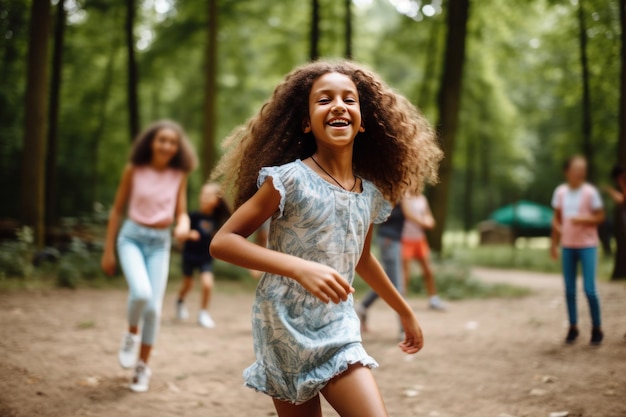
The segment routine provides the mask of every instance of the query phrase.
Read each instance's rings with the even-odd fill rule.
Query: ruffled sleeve
[[[387,220],[392,211],[393,207],[391,203],[385,199],[383,195],[373,183],[370,184],[372,190],[371,195],[371,218],[373,223],[378,224],[382,223]]]
[[[272,184],[275,189],[279,192],[280,196],[280,200],[278,213],[275,218],[281,218],[284,212],[286,195],[287,194],[286,187],[284,180],[283,171],[282,167],[265,167],[260,170],[259,175],[257,181],[257,187],[260,188],[269,176],[272,180]]]

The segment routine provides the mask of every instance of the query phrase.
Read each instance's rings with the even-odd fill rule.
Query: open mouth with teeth
[[[330,126],[335,127],[346,127],[350,125],[351,123],[349,120],[341,118],[334,118],[329,121],[326,123]]]

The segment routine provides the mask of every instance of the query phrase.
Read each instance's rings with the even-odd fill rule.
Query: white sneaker
[[[118,357],[120,365],[125,369],[129,369],[133,367],[137,363],[137,359],[139,351],[140,343],[140,336],[137,334],[125,333],[122,339],[120,349],[118,353]]]
[[[201,310],[199,313],[198,318],[198,322],[202,327],[209,328],[213,328],[215,327],[215,323],[207,310]]]
[[[435,296],[430,297],[429,303],[429,307],[434,310],[444,311],[448,308],[446,306],[439,297],[439,296],[435,295]]]
[[[129,387],[131,391],[136,392],[144,392],[148,391],[150,378],[152,373],[149,367],[141,360],[139,360],[135,368],[135,373],[131,383]]]
[[[178,300],[176,303],[176,309],[177,319],[181,321],[186,320],[188,319],[189,315],[188,311],[183,301]]]

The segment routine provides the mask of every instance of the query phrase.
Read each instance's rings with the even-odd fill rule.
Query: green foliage
[[[560,273],[560,263],[552,260],[549,255],[548,249],[544,248],[517,248],[510,246],[484,246],[486,247],[462,248],[455,248],[451,250],[451,257],[456,260],[463,263],[469,263],[479,266],[508,269],[516,269],[532,271],[545,272]]]
[[[56,287],[63,288],[76,289],[80,281],[80,273],[78,269],[72,264],[70,262],[62,261],[59,266],[56,277]]]
[[[561,262],[552,260],[549,255],[548,249],[544,246],[539,248],[532,247],[493,246],[475,247],[470,248],[466,247],[457,247],[450,250],[450,258],[461,263],[495,268],[524,270],[531,271],[554,273],[561,274]],[[609,279],[612,268],[612,263],[610,259],[601,255],[599,259],[598,276],[602,279]]]
[[[36,248],[33,242],[33,230],[27,227],[23,227],[17,231],[17,239],[13,241],[4,241],[0,245],[0,288],[12,288],[16,282],[21,283],[17,286],[44,285],[52,285],[62,288],[76,288],[80,286],[99,286],[107,280],[100,268],[100,262],[101,252],[97,250],[90,250],[85,242],[74,236],[64,254],[53,248],[46,248],[41,251]]]
[[[28,227],[23,227],[16,232],[17,239],[13,241],[8,241],[0,243],[0,280],[5,280],[10,277],[21,278],[25,278],[31,275],[33,270],[32,265],[32,258],[35,250],[33,242],[34,242],[33,230]]]
[[[19,200],[16,191],[20,172],[21,146],[23,135],[23,111],[22,106],[25,89],[25,81],[26,71],[25,67],[27,47],[29,10],[29,2],[24,0],[0,0],[0,202],[0,216],[16,215],[18,211]]]
[[[84,242],[73,236],[70,246],[69,252],[60,258],[56,275],[56,286],[63,288],[77,288],[81,282],[93,282],[104,277],[100,267],[99,261],[100,253],[93,253],[88,250]]]
[[[568,155],[581,151],[581,78],[576,1],[531,0],[519,2],[484,0],[471,3],[460,119],[447,224],[453,228],[463,222],[472,226],[500,206],[522,198],[545,203],[561,179],[560,164]],[[124,37],[125,3],[102,0],[80,0],[68,3],[62,78],[58,154],[58,215],[78,217],[91,212],[95,203],[110,207],[130,146],[126,97],[126,55]],[[273,2],[246,0],[226,0],[219,2],[217,137],[221,138],[256,112],[288,71],[309,59],[310,2]],[[198,149],[202,141],[205,50],[208,8],[205,1],[168,0],[169,9],[157,11],[154,1],[138,1],[136,35],[141,119],[142,125],[159,118],[174,118],[184,126]],[[435,14],[404,15],[387,0],[353,2],[353,58],[372,67],[389,84],[420,105],[433,123],[437,120],[436,108],[445,35],[446,2],[424,0],[421,5],[434,5]],[[18,197],[19,181],[23,131],[23,106],[30,0],[0,0],[0,202],[0,217],[18,217]],[[584,0],[591,81],[595,182],[604,183],[615,156],[619,70],[619,37],[618,2],[604,0]],[[344,2],[325,1],[321,2],[320,51],[324,58],[344,55]],[[190,208],[196,208],[198,187],[205,180],[197,170],[190,178]],[[16,263],[13,270],[17,274],[29,274]]]

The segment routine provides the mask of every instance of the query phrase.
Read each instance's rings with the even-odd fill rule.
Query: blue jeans
[[[401,251],[402,245],[401,241],[383,237],[378,237],[378,241],[381,253],[382,266],[388,276],[396,289],[402,294],[404,291],[404,285],[402,273],[402,268]],[[378,294],[371,289],[362,302],[362,306],[367,309],[379,298]]]
[[[577,325],[576,284],[578,262],[580,261],[582,267],[583,287],[588,301],[593,327],[601,327],[601,316],[598,296],[596,292],[595,279],[597,263],[597,247],[589,247],[587,248],[562,248],[562,261],[566,298],[570,325]]]
[[[143,321],[141,342],[146,345],[153,345],[157,335],[159,326],[163,300],[168,278],[171,241],[171,231],[167,229],[155,229],[137,224],[131,220],[126,220],[119,233],[117,243],[119,261],[129,287],[128,312],[127,310],[129,326],[138,326],[142,318]]]

